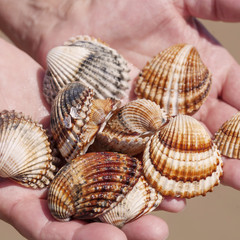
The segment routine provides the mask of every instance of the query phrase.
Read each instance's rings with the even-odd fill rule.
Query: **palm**
[[[53,46],[61,44],[70,37],[80,34],[86,34],[101,38],[122,54],[126,59],[137,67],[133,75],[137,73],[151,57],[170,45],[181,42],[186,42],[196,46],[203,60],[213,74],[213,82],[209,98],[196,115],[209,129],[212,133],[240,107],[236,100],[238,95],[233,89],[240,89],[240,81],[236,81],[240,71],[239,67],[229,54],[206,31],[196,19],[190,17],[190,13],[195,11],[193,6],[185,6],[189,1],[170,1],[164,0],[142,1],[110,1],[104,4],[100,1],[70,1],[63,6],[51,6],[54,1],[46,2],[42,0],[30,3],[30,11],[37,11],[32,20],[35,25],[28,27],[29,25],[12,21],[13,15],[6,16],[2,12],[2,27],[10,36],[16,44],[39,62],[42,66],[46,67],[45,59],[47,53]],[[1,181],[1,202],[5,203],[0,205],[1,218],[13,224],[28,238],[38,238],[49,239],[64,235],[66,239],[73,239],[80,236],[84,239],[94,239],[95,230],[103,239],[113,239],[113,236],[118,236],[118,239],[136,239],[146,239],[147,231],[152,231],[152,237],[158,239],[162,236],[166,236],[167,227],[160,219],[156,219],[152,216],[144,217],[124,228],[125,234],[116,228],[105,224],[94,224],[84,225],[80,222],[60,223],[54,222],[47,210],[47,205],[43,191],[34,191],[13,185],[10,181]],[[44,121],[45,126],[49,124],[48,115],[49,107],[42,98],[41,89],[41,83],[43,75],[43,70],[38,64],[18,50],[0,43],[4,57],[0,59],[1,77],[1,90],[8,81],[8,87],[6,91],[1,92],[0,105],[4,108],[15,109],[31,115],[38,121]],[[224,183],[239,189],[240,187],[237,175],[240,164],[237,160],[227,160],[224,166]],[[161,207],[175,212],[183,207],[183,203],[173,199],[169,205],[166,200]],[[236,9],[226,9],[234,14],[232,18],[225,14],[227,20],[237,20],[237,1],[232,0]],[[11,35],[11,28],[6,28],[4,21],[10,23],[16,31],[16,35]],[[207,18],[211,16],[211,12],[200,13],[196,9],[196,14]],[[224,9],[225,0],[220,0],[218,5]],[[30,14],[27,9],[23,14],[22,19]],[[141,227],[143,236],[139,236],[138,227]],[[19,73],[14,69],[28,69]],[[10,58],[14,54],[18,54],[18,58]],[[14,0],[11,8],[17,4]],[[24,90],[23,97],[18,96]],[[162,226],[161,231],[155,225]],[[13,88],[9,88],[9,80]],[[39,229],[34,231],[33,225]],[[83,234],[90,234],[88,238]],[[33,221],[33,212],[36,216]],[[151,227],[148,223],[151,218]],[[11,62],[11,67],[6,63]],[[218,17],[213,15],[213,19]],[[25,18],[26,23],[29,18]],[[21,86],[26,86],[22,90]],[[98,233],[102,230],[102,235]]]

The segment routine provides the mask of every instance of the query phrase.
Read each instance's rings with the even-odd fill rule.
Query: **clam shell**
[[[118,227],[121,227],[127,223],[133,221],[157,208],[160,204],[162,200],[162,196],[156,192],[154,188],[150,187],[143,176],[141,176],[131,191],[112,209],[104,214],[100,216],[100,220],[103,222],[109,223]]]
[[[93,146],[98,151],[115,151],[128,154],[129,155],[135,155],[143,151],[147,142],[152,134],[154,134],[167,120],[167,116],[163,109],[160,109],[160,107],[152,101],[144,99],[140,99],[130,102],[115,112],[109,120],[106,125],[102,132],[99,132]]]
[[[222,160],[216,146],[212,141],[208,133],[200,123],[192,117],[184,115],[179,115],[170,119],[169,123],[163,126],[160,131],[153,135],[147,144],[143,156],[144,174],[150,185],[163,195],[166,196],[189,198],[199,195],[205,195],[208,191],[212,191],[213,187],[219,184],[219,179],[223,173],[222,168]]]
[[[115,153],[88,153],[78,157],[71,162],[65,165],[56,175],[50,186],[48,194],[48,205],[52,215],[58,220],[67,221],[73,218],[78,219],[95,219],[112,208],[125,197],[125,196],[133,187],[142,173],[142,164],[137,158],[129,157],[126,155]]]
[[[214,142],[217,146],[222,155],[232,158],[240,159],[240,112],[236,114],[222,125],[215,135]]]
[[[51,124],[50,124],[53,137],[63,157],[68,161],[70,161],[78,155],[84,154],[95,139],[97,132],[101,130],[111,115],[111,112],[117,108],[119,104],[118,100],[110,99],[103,100],[101,99],[93,99],[94,91],[77,82],[69,84],[59,92],[53,103],[51,113]]]
[[[179,44],[170,47],[160,53],[151,60],[143,69],[138,78],[135,91],[138,98],[144,98],[149,99],[159,104],[161,108],[165,109],[167,113],[171,115],[184,114],[191,115],[198,110],[206,99],[209,93],[211,84],[211,74],[200,58],[201,57],[194,46],[187,44]]]
[[[7,111],[5,110],[0,113],[0,176],[6,178],[10,178],[25,186],[35,188],[42,188],[49,185],[54,176],[54,171],[56,171],[56,167],[53,163],[53,158],[51,154],[51,150],[47,135],[40,125],[32,121],[32,119],[14,111]]]
[[[47,71],[44,79],[43,90],[45,97],[50,104],[57,94],[58,91],[66,85],[72,82],[78,81],[90,88],[94,89],[96,98],[102,99],[109,98],[115,98],[119,99],[124,97],[128,93],[126,92],[129,88],[128,83],[130,79],[129,74],[129,69],[126,60],[114,50],[99,40],[86,36],[79,36],[71,39],[62,46],[58,46],[49,51],[47,58]]]

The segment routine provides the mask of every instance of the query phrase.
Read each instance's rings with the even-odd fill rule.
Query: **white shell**
[[[49,185],[54,176],[54,172],[56,168],[53,164],[53,158],[51,154],[50,144],[47,136],[45,132],[39,124],[35,123],[29,118],[23,116],[23,114],[12,111],[4,111],[0,113],[0,177],[10,177],[24,186],[36,188],[42,188]]]
[[[142,216],[152,211],[157,208],[160,204],[162,200],[162,196],[156,192],[154,188],[150,187],[143,176],[141,176],[138,181],[130,192],[125,196],[123,200],[118,203],[117,206],[102,215],[99,219],[103,222],[109,223],[118,227],[121,227],[129,221],[133,221]]]
[[[126,60],[113,49],[104,44],[100,41],[87,36],[80,36],[71,39],[62,46],[58,46],[49,51],[47,58],[47,65],[48,69],[44,79],[43,90],[47,101],[51,103],[59,90],[69,83],[79,81],[87,87],[94,89],[97,98],[103,99],[108,98],[123,98],[126,94],[127,89],[129,89],[128,82],[130,80],[129,73],[129,69]]]

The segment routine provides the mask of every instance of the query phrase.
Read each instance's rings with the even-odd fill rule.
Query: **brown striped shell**
[[[67,221],[73,218],[78,219],[95,219],[111,209],[121,201],[133,187],[135,185],[142,173],[142,164],[137,158],[129,157],[126,155],[115,153],[106,153],[88,153],[78,157],[71,162],[66,164],[56,175],[50,186],[48,194],[48,205],[52,215],[57,219],[63,221]]]
[[[115,112],[109,120],[106,125],[102,132],[98,132],[96,140],[93,145],[95,148],[95,150],[102,151],[115,151],[128,154],[129,155],[135,155],[144,151],[145,146],[151,135],[155,133],[167,120],[167,116],[163,110],[158,105],[153,102],[149,100],[143,99],[139,99],[134,101],[130,102]]]
[[[219,184],[219,179],[223,173],[222,168],[222,162],[219,151],[202,125],[192,117],[184,115],[179,115],[170,119],[169,123],[163,126],[160,131],[153,135],[147,144],[143,157],[144,174],[149,184],[163,195],[166,196],[189,198],[199,195],[205,195],[208,191],[212,191],[213,187]]]
[[[49,185],[51,180],[53,179],[56,168],[54,164],[49,141],[47,136],[41,125],[38,124],[32,121],[31,117],[25,117],[22,113],[18,113],[14,111],[6,111],[6,110],[0,113],[0,177],[8,178],[8,177],[27,187],[38,188],[43,188]]]
[[[157,208],[160,204],[163,198],[154,188],[150,187],[146,180],[144,176],[141,176],[136,183],[133,188],[115,207],[99,217],[99,219],[103,222],[109,223],[118,227],[121,227],[128,222],[133,221]]]
[[[138,98],[144,98],[149,99],[159,104],[161,108],[165,109],[168,114],[171,115],[184,114],[191,115],[198,110],[206,99],[209,93],[211,84],[211,74],[200,58],[199,54],[196,49],[196,48],[188,44],[179,44],[170,47],[155,56],[143,69],[138,78],[135,91]]]
[[[236,114],[222,125],[215,135],[214,142],[217,146],[222,155],[232,158],[240,159],[240,112]]]
[[[94,89],[95,96],[99,99],[112,98],[122,99],[127,93],[125,92],[129,89],[128,82],[130,80],[129,73],[129,69],[126,60],[114,50],[99,40],[86,36],[78,36],[71,39],[62,46],[58,46],[49,51],[47,58],[47,71],[44,80],[44,85],[43,89],[45,97],[50,104],[60,89],[72,82],[78,81],[90,88]]]
[[[119,103],[117,100],[109,99],[101,100],[103,99],[93,99],[94,91],[77,82],[69,84],[59,92],[53,103],[51,113],[51,124],[50,124],[53,137],[63,157],[68,161],[72,160],[77,156],[86,153],[87,149],[93,142],[96,136],[97,132],[103,128],[105,123],[111,115],[112,111],[116,109]]]

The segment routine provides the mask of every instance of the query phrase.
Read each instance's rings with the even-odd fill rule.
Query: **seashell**
[[[130,157],[126,155],[115,153],[106,153],[88,153],[78,157],[71,162],[66,164],[56,175],[50,186],[48,194],[48,205],[53,217],[61,221],[68,221],[71,219],[96,219],[117,205],[133,187],[135,185],[142,173],[142,166],[141,161],[136,158]]]
[[[53,103],[51,113],[51,124],[50,124],[53,137],[60,152],[67,161],[70,161],[78,155],[84,154],[93,142],[98,132],[102,130],[102,129],[114,110],[118,107],[119,101],[112,99],[93,99],[94,94],[93,90],[84,86],[78,82],[69,84],[59,92]]]
[[[134,101],[130,102],[115,112],[109,120],[106,125],[102,132],[98,132],[96,140],[93,145],[93,149],[100,151],[114,151],[128,154],[129,155],[135,155],[144,151],[145,146],[151,135],[155,133],[167,120],[167,116],[163,110],[159,106],[153,102],[149,100],[143,99],[139,99]]]
[[[50,104],[60,90],[66,85],[72,82],[78,81],[88,87],[94,89],[95,97],[99,99],[112,98],[120,99],[127,95],[126,91],[129,89],[128,82],[130,80],[129,73],[129,69],[126,60],[114,50],[99,40],[86,36],[79,36],[71,39],[62,46],[58,46],[49,51],[47,58],[47,65],[48,69],[45,76],[43,87],[44,95]]]
[[[180,197],[185,198],[190,198],[199,195],[206,195],[207,191],[212,191],[214,186],[219,184],[219,179],[223,173],[222,168],[222,160],[216,146],[212,141],[209,135],[202,125],[198,121],[191,117],[186,115],[178,115],[178,116],[171,118],[169,122],[165,125],[154,135],[150,139],[146,146],[143,157],[143,168],[144,174],[148,183],[164,196]]]
[[[232,158],[240,159],[240,112],[236,114],[222,125],[215,135],[214,142],[217,146],[222,155]]]
[[[56,168],[53,162],[53,158],[51,154],[51,150],[47,135],[40,125],[32,121],[32,119],[14,111],[7,111],[5,110],[0,113],[0,177],[6,178],[10,178],[25,186],[35,188],[42,188],[48,186],[53,178]]]
[[[211,84],[211,74],[200,58],[199,54],[194,46],[187,44],[179,44],[168,48],[157,55],[145,66],[140,74],[136,85],[135,92],[138,98],[145,98],[154,101],[170,115],[184,114],[191,115],[199,109],[206,99],[209,93]]]
[[[153,188],[149,186],[144,177],[145,176],[141,176],[133,188],[115,207],[99,217],[99,219],[103,222],[109,223],[116,226],[121,228],[122,226],[131,221],[133,221],[157,208],[160,204],[162,200],[162,196]]]

